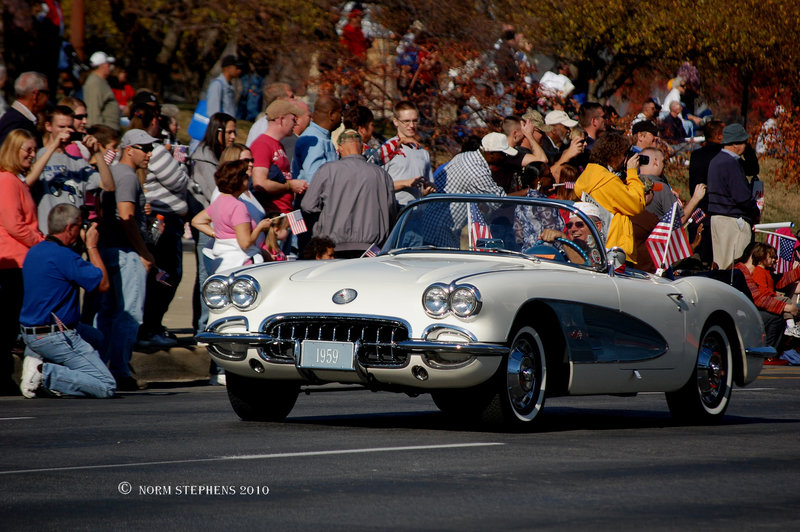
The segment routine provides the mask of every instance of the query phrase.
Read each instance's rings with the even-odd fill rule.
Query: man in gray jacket
[[[357,131],[350,129],[342,133],[338,139],[341,159],[323,164],[317,171],[301,203],[301,209],[308,213],[319,213],[319,219],[312,229],[314,236],[326,236],[336,243],[335,258],[358,258],[373,244],[381,245],[388,235],[396,218],[397,212],[394,191],[394,182],[389,174],[380,167],[367,161],[362,155],[363,143],[362,137]]]

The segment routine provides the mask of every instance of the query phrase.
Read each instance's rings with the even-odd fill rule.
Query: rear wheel
[[[291,382],[247,378],[228,372],[226,377],[226,387],[231,405],[236,414],[244,421],[282,421],[289,413],[295,404],[299,394],[299,384]]]
[[[699,424],[720,422],[729,404],[732,385],[732,348],[726,331],[719,325],[713,324],[704,331],[697,358],[696,367],[687,383],[678,391],[666,394],[668,406],[673,417],[682,422]]]

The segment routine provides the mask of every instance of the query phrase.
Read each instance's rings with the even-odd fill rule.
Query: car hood
[[[445,256],[422,256],[418,255],[398,256],[385,256],[362,260],[320,261],[313,267],[296,272],[289,277],[292,282],[322,282],[341,283],[357,281],[364,284],[383,283],[390,279],[397,286],[410,285],[415,283],[428,284],[435,282],[451,282],[482,274],[500,271],[518,270],[534,266],[532,262],[517,258],[492,254],[490,258],[477,258],[472,255],[451,255]]]

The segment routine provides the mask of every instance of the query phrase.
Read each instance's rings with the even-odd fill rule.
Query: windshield
[[[456,250],[466,252],[522,253],[539,259],[570,263],[600,269],[605,263],[602,239],[602,220],[588,217],[575,209],[571,203],[545,199],[433,195],[411,204],[404,210],[381,253],[399,253],[410,250]]]

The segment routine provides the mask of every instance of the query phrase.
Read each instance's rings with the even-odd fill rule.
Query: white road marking
[[[14,417],[0,418],[0,421],[21,420],[32,419],[35,419],[35,417],[29,416],[26,417]]]
[[[317,456],[405,451],[430,450],[478,447],[501,446],[506,444],[497,442],[489,442],[487,443],[472,443],[394,447],[372,448],[298,452],[249,455],[242,455],[224,456],[200,459],[195,459],[128,463],[76,466],[0,471],[0,475],[86,470],[137,467],[147,466],[210,462],[220,461],[274,459]]]

